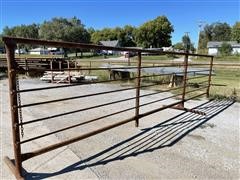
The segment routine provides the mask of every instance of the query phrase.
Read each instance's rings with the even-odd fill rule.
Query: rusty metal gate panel
[[[130,122],[135,121],[135,126],[139,127],[139,119],[168,108],[173,108],[198,114],[205,115],[204,113],[196,110],[186,108],[183,104],[187,101],[204,95],[209,96],[209,90],[211,85],[211,81],[213,61],[213,56],[207,55],[196,54],[185,52],[165,52],[153,50],[149,50],[130,48],[112,47],[89,44],[67,42],[63,42],[42,40],[10,37],[2,37],[6,47],[9,85],[10,102],[12,125],[13,142],[14,156],[13,160],[5,156],[5,161],[18,180],[23,178],[22,169],[22,162],[34,157],[81,140]],[[69,84],[35,88],[33,89],[20,89],[19,86],[18,74],[21,72],[37,71],[37,69],[19,69],[16,61],[15,60],[14,51],[17,44],[24,44],[50,46],[78,49],[99,50],[108,50],[133,52],[137,54],[137,62],[135,66],[127,67],[104,67],[76,68],[71,68],[69,64],[67,68],[54,69],[52,68],[46,70],[48,71],[68,71],[68,76]],[[89,109],[98,108],[117,103],[131,100],[135,100],[135,103],[133,107],[109,114],[80,123],[76,124],[45,134],[24,140],[20,137],[23,136],[23,127],[28,124],[46,120],[50,117],[41,118],[29,121],[23,121],[22,112],[22,108],[27,108],[39,105],[88,97],[94,97],[100,95],[120,92],[128,90],[135,90],[135,96],[119,100],[101,104],[90,107],[84,107],[76,111],[72,111],[52,116],[52,117],[61,116],[87,110]],[[36,91],[44,91],[49,89],[64,88],[83,85],[81,84],[72,84],[70,76],[71,71],[78,70],[89,70],[87,71],[98,70],[127,69],[131,68],[135,70],[136,72],[134,77],[130,77],[128,78],[135,81],[135,85],[136,86],[109,91],[76,96],[26,104],[22,104],[20,94]],[[58,143],[53,144],[31,152],[21,152],[21,148],[25,143],[63,131],[67,130],[89,123],[97,121],[116,114],[125,112],[130,110],[135,110],[135,111],[133,116],[123,120],[95,130]],[[149,68],[156,68],[158,67],[182,67],[183,71],[178,73],[182,73],[183,81],[181,86],[158,92],[155,92],[142,95],[140,93],[141,88],[154,86],[164,84],[169,84],[170,82],[155,83],[144,85],[141,83],[143,78],[164,76],[168,75],[172,75],[175,73],[170,73],[146,75],[142,75],[142,70]],[[158,65],[146,66],[142,62],[142,52],[157,53],[161,55],[167,54],[180,55],[184,55],[184,63]],[[189,71],[189,66],[198,66],[199,64],[189,63],[187,58],[190,56],[198,56],[210,58],[210,63],[200,65],[209,66],[207,70],[199,70],[199,72],[207,72],[209,73],[194,77],[189,77],[188,74],[193,72]],[[171,91],[173,90],[182,90],[182,92],[168,97],[143,104],[140,104],[140,98],[165,92]],[[157,102],[180,96],[182,97],[176,102],[162,106],[144,113],[140,113],[139,108]],[[203,86],[193,90],[187,91],[188,84],[188,80],[193,79],[200,78],[203,77],[207,77],[208,79],[202,82]],[[200,90],[201,89],[206,89],[205,92],[186,99],[186,94]],[[115,81],[119,81],[119,79],[111,79],[109,80],[105,80],[87,83],[88,84],[94,84],[111,82]]]

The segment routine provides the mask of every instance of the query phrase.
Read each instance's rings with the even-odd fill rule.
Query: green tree
[[[96,44],[100,42],[101,41],[113,40],[117,40],[118,39],[118,35],[116,33],[114,29],[108,28],[103,28],[105,29],[95,31],[92,35],[91,38],[91,42],[92,42]]]
[[[91,40],[91,42],[96,43],[96,44],[100,42],[100,41],[115,40],[119,40],[121,46],[129,46],[127,47],[135,46],[136,44],[134,41],[134,32],[135,28],[129,25],[127,25],[122,28],[121,27],[111,28],[105,28],[101,30],[98,30],[92,33]]]
[[[39,32],[39,25],[35,24],[30,24],[32,25],[25,25],[15,26],[11,28],[10,29],[7,25],[3,30],[3,33],[1,33],[5,36],[19,37],[28,38],[38,39],[39,37],[38,30]],[[23,48],[28,49],[33,46],[30,45],[18,45],[18,48]]]
[[[222,56],[226,56],[231,54],[232,50],[232,49],[231,45],[225,42],[224,42],[219,49],[219,51]]]
[[[32,25],[25,25],[15,26],[11,28],[10,29],[7,25],[3,30],[3,35],[16,37],[31,38],[38,39],[39,37],[38,30],[39,32],[39,25],[35,24],[30,24]]]
[[[184,46],[185,50],[189,51],[191,46],[191,41],[188,35],[184,35],[182,38],[182,42]]]
[[[135,35],[136,41],[139,46],[147,47],[151,47],[158,48],[165,46],[170,46],[171,44],[171,34],[174,30],[173,27],[170,22],[167,18],[166,16],[160,16],[155,19],[147,22],[140,26],[137,30]]]
[[[181,42],[177,42],[179,43],[174,44],[174,49],[177,50],[185,50],[184,44]]]
[[[44,23],[40,25],[40,27],[39,34],[41,38],[49,40],[65,41],[78,42],[83,42],[85,43],[90,41],[90,35],[86,29],[84,27],[80,20],[75,17],[74,17],[70,19],[64,18],[53,18],[52,20],[48,21],[44,21]]]
[[[234,41],[238,41],[236,42],[240,43],[240,22],[239,21],[235,23],[232,28],[231,35],[231,39]]]
[[[207,42],[212,41],[230,41],[231,39],[231,29],[230,25],[226,23],[216,22],[217,23],[208,24],[205,26],[202,32],[200,32],[199,43],[199,49],[203,49],[207,48]]]
[[[69,19],[59,17],[61,18],[52,18],[52,20],[48,21],[44,21],[44,22],[40,27],[39,34],[41,38],[49,40],[64,41],[77,42],[82,43],[86,43],[90,42],[90,35],[89,33],[79,19],[75,17]],[[67,50],[69,49],[64,48],[65,56],[67,56]],[[76,57],[77,55],[78,49],[76,49]],[[81,53],[82,55],[82,50]]]

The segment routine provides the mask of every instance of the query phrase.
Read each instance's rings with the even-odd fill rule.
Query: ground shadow
[[[206,113],[206,116],[196,114],[188,112],[184,112],[176,116],[154,126],[146,129],[142,129],[141,132],[129,138],[106,149],[96,154],[84,159],[65,168],[59,171],[52,173],[27,173],[25,177],[27,179],[42,179],[51,177],[56,176],[61,174],[92,167],[100,165],[104,165],[113,161],[120,160],[130,157],[145,153],[151,152],[166,147],[171,147],[188,134],[197,128],[202,128],[209,127],[213,129],[214,125],[206,122],[226,109],[235,102],[232,100],[213,100],[205,103],[199,106],[194,108],[195,109]]]

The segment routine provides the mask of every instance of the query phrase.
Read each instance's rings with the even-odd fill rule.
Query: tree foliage
[[[238,41],[236,42],[240,43],[240,21],[239,21],[235,23],[232,28],[231,35],[231,39],[234,41]]]
[[[185,35],[182,37],[182,42],[177,43],[174,45],[174,49],[178,50],[182,50],[186,51],[187,50],[193,52],[195,52],[194,44],[190,42],[192,41],[191,40],[189,36]]]
[[[121,27],[111,28],[105,28],[101,30],[98,30],[92,33],[91,39],[91,43],[92,42],[96,44],[100,42],[100,41],[115,40],[119,40],[121,45],[121,46],[128,47],[134,46],[136,45],[134,41],[134,34],[135,28],[129,25],[127,25],[122,28]]]
[[[185,50],[185,48],[182,42],[177,42],[179,43],[174,44],[174,49],[179,50]]]
[[[52,20],[48,21],[46,21],[42,24],[40,26],[39,34],[41,38],[51,40],[65,41],[76,42],[85,42],[85,43],[90,41],[90,35],[86,29],[84,27],[80,20],[75,17],[74,17],[70,19],[64,18],[53,18]]]
[[[191,46],[191,41],[188,35],[184,35],[182,38],[182,42],[185,49],[185,50],[189,51]]]
[[[30,24],[32,25],[25,25],[15,26],[11,28],[10,29],[7,25],[3,30],[3,31],[2,35],[7,36],[20,37],[27,38],[31,38],[38,39],[39,37],[39,32],[38,34],[39,29],[39,25],[35,24]],[[19,48],[27,48],[31,47],[31,45],[18,45]]]
[[[232,48],[230,44],[224,42],[219,49],[220,54],[224,56],[230,55],[232,51]]]
[[[231,28],[229,24],[225,23],[215,22],[217,23],[208,24],[205,26],[202,32],[200,32],[199,43],[199,49],[203,49],[207,47],[207,42],[212,41],[230,41],[231,39]]]
[[[33,38],[38,39],[39,37],[38,31],[39,29],[39,25],[35,24],[30,24],[32,25],[24,25],[16,26],[12,28],[10,28],[7,26],[3,29],[3,33],[2,34],[6,36],[20,37],[27,38]]]
[[[147,22],[140,26],[137,30],[135,36],[136,34],[136,41],[139,46],[148,47],[158,48],[171,45],[171,34],[174,30],[173,31],[173,27],[170,22],[167,18],[166,16],[160,16],[155,19]]]

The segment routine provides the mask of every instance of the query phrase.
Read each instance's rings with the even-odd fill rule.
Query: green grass
[[[214,63],[240,63],[240,56],[238,55],[234,55],[230,56],[214,56]],[[198,58],[194,57],[196,58],[190,58],[195,62],[209,62],[210,58],[204,57],[196,57]]]
[[[142,60],[173,60],[175,58],[180,58],[177,56],[163,55],[154,55],[146,56],[142,55]],[[137,56],[136,56],[132,58],[135,60],[137,60]]]
[[[235,94],[237,97],[238,102],[240,99],[240,68],[235,69],[225,68],[218,68],[216,69],[215,70],[216,76],[213,76],[212,79],[212,83],[213,85],[211,86],[210,93],[212,96],[216,96],[217,95],[222,96],[229,97]]]

